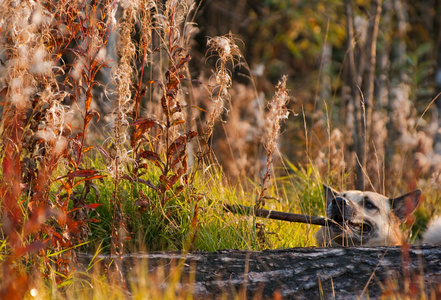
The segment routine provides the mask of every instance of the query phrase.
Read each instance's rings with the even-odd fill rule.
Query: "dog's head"
[[[398,245],[402,243],[403,238],[399,226],[403,222],[412,214],[418,205],[421,194],[421,190],[418,189],[411,192],[395,198],[388,198],[380,194],[372,192],[352,191],[347,191],[339,192],[325,185],[324,186],[327,209],[327,217],[334,221],[320,231],[317,236],[318,243],[323,245],[356,246]]]

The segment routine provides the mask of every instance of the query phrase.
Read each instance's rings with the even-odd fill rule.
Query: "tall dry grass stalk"
[[[202,142],[202,148],[197,155],[197,162],[193,172],[190,176],[190,182],[193,181],[197,171],[203,160],[210,152],[210,139],[212,136],[215,126],[216,121],[220,120],[223,113],[228,113],[228,110],[225,104],[230,102],[230,95],[229,90],[232,84],[231,76],[231,72],[229,68],[229,63],[234,68],[235,64],[239,62],[242,56],[239,47],[237,46],[235,37],[230,32],[228,35],[213,37],[208,39],[207,44],[208,48],[207,53],[207,57],[217,57],[215,72],[211,79],[214,79],[214,84],[210,90],[211,96],[210,111],[206,119],[206,128],[203,134],[201,134]]]
[[[155,18],[157,25],[157,32],[161,41],[166,58],[164,62],[168,64],[167,72],[158,73],[162,75],[161,81],[164,85],[162,87],[162,100],[163,115],[165,118],[165,150],[188,129],[184,126],[186,118],[186,109],[184,108],[186,104],[185,97],[182,87],[182,82],[191,78],[185,78],[184,74],[187,69],[188,61],[191,59],[185,35],[186,31],[187,21],[194,8],[195,4],[193,0],[175,1],[177,0],[170,0],[165,3],[164,11],[159,11],[155,14]]]
[[[115,89],[114,93],[116,98],[113,113],[114,119],[112,141],[113,141],[111,154],[107,168],[113,180],[113,185],[112,201],[108,201],[112,208],[112,218],[110,244],[110,254],[115,257],[114,269],[116,277],[124,283],[120,258],[124,250],[124,241],[128,233],[122,206],[122,198],[119,192],[119,185],[125,173],[127,165],[136,161],[130,155],[132,151],[128,147],[129,143],[130,119],[134,114],[135,105],[132,94],[133,92],[133,81],[136,76],[136,63],[137,47],[132,38],[135,32],[135,27],[141,6],[138,2],[132,1],[121,2],[122,10],[122,16],[117,22],[115,18],[116,8],[110,12],[109,21],[118,26],[118,34],[119,38],[116,47],[116,54],[118,58],[118,62],[112,71],[112,79]]]
[[[132,39],[134,32],[139,8],[137,2],[124,2],[122,16],[118,24],[119,28],[119,39],[117,43],[117,47],[118,63],[112,73],[112,78],[115,86],[116,102],[116,106],[113,111],[115,118],[112,137],[114,150],[108,168],[114,182],[112,198],[113,211],[111,241],[111,255],[121,256],[123,252],[123,239],[127,235],[121,203],[121,198],[118,194],[118,185],[124,174],[126,165],[130,162],[135,162],[130,155],[131,151],[127,149],[129,136],[129,127],[130,121],[128,118],[133,111],[135,106],[132,100],[132,81],[135,77],[136,61],[135,62],[137,48]],[[117,262],[116,266],[120,265]]]
[[[215,85],[212,90],[212,105],[213,105],[207,120],[207,129],[204,135],[204,144],[208,144],[210,138],[213,132],[215,122],[220,119],[222,113],[228,111],[224,105],[230,101],[229,90],[231,86],[231,72],[226,65],[230,62],[233,65],[238,62],[242,56],[241,52],[236,44],[234,36],[231,33],[227,35],[209,38],[207,42],[208,48],[208,52],[219,57],[216,63],[216,70],[214,75]]]
[[[125,162],[130,160],[129,154],[130,152],[127,148],[127,142],[129,138],[129,128],[130,120],[128,119],[134,108],[132,96],[132,82],[136,75],[136,60],[137,48],[132,39],[134,32],[138,12],[135,3],[128,2],[124,8],[122,13],[122,17],[118,23],[118,33],[119,39],[117,43],[117,49],[118,63],[115,67],[112,73],[113,84],[115,85],[116,102],[113,112],[114,119],[113,134],[112,136],[116,153],[112,159],[111,163],[108,167],[110,174],[117,182],[125,170]]]
[[[289,117],[289,113],[286,107],[289,100],[288,91],[286,88],[287,77],[285,74],[281,79],[276,86],[276,91],[274,96],[268,104],[269,111],[266,118],[267,124],[267,131],[265,135],[265,148],[267,152],[267,157],[266,170],[262,180],[260,193],[255,204],[255,209],[262,208],[265,204],[265,194],[266,186],[271,177],[270,172],[271,166],[273,162],[273,156],[277,148],[278,140],[280,133],[281,123]]]

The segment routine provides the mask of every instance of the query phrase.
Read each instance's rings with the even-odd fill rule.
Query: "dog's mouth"
[[[343,232],[351,231],[360,235],[365,235],[369,234],[372,230],[372,225],[368,222],[367,221],[361,222],[354,222],[354,221],[343,218],[344,217],[340,215],[336,215],[331,218],[334,221],[330,226],[334,231],[338,231]]]

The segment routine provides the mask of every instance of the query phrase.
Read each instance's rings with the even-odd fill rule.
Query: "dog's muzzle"
[[[367,220],[357,221],[357,210],[351,202],[347,199],[343,197],[338,196],[333,199],[328,210],[328,217],[335,222],[329,225],[331,229],[336,232],[351,231],[359,235],[368,234],[372,230],[372,226]]]
[[[333,199],[329,208],[328,215],[329,217],[338,223],[342,223],[345,222],[345,216],[346,218],[352,215],[353,210],[349,204],[348,200],[342,197],[337,197]]]

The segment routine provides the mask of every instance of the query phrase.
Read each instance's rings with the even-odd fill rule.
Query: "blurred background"
[[[283,128],[280,144],[281,161],[287,160],[297,165],[312,164],[327,181],[341,187],[375,190],[392,195],[396,189],[408,189],[420,186],[438,187],[441,158],[441,133],[439,129],[441,101],[437,96],[441,89],[441,1],[406,1],[402,0],[376,1],[226,0],[208,0],[200,2],[194,20],[199,27],[192,44],[192,79],[210,75],[210,69],[204,70],[201,65],[212,65],[205,55],[207,37],[232,33],[240,40],[238,44],[244,59],[235,66],[229,112],[213,140],[213,148],[219,161],[230,178],[261,176],[258,170],[264,161],[265,155],[261,145],[264,129],[263,112],[267,101],[274,95],[274,86],[283,74],[287,74],[291,100],[289,106],[291,113]]]

